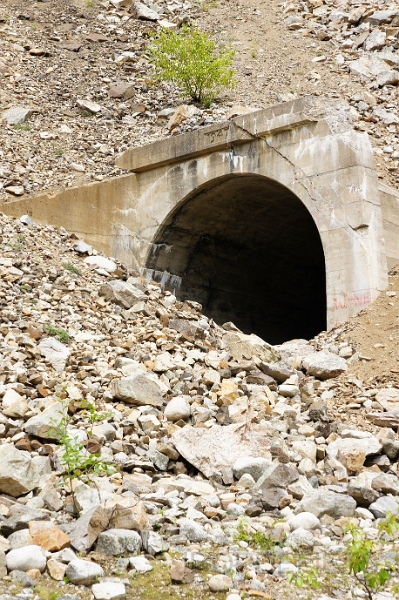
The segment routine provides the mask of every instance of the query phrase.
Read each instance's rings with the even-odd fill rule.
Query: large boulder
[[[139,406],[149,405],[159,407],[163,405],[162,387],[155,374],[148,373],[130,377],[123,377],[119,379],[113,379],[110,384],[109,391],[114,397],[127,403]]]
[[[276,350],[269,344],[254,334],[247,335],[238,331],[232,331],[225,334],[222,339],[223,347],[229,352],[233,359],[239,362],[245,360],[258,359],[258,361],[271,362],[277,361],[279,356]]]
[[[324,380],[336,377],[347,370],[347,364],[345,360],[337,355],[330,352],[315,352],[305,357],[303,361],[303,367],[306,371],[308,375],[312,375],[320,380]]]
[[[221,426],[215,425],[209,429],[189,427],[184,427],[176,431],[172,437],[172,441],[179,453],[189,462],[199,470],[208,478],[221,473],[227,468],[231,469],[238,458],[256,456],[270,459],[270,443],[264,431],[245,430],[242,424],[234,424],[227,426]]]
[[[37,569],[42,573],[46,567],[46,555],[40,546],[34,545],[29,545],[24,547],[12,550],[6,555],[6,564],[9,571],[17,570],[26,572],[31,569]]]
[[[353,516],[356,508],[356,501],[348,495],[340,494],[330,490],[321,488],[313,493],[313,494],[302,499],[294,511],[297,514],[303,512],[308,512],[313,513],[316,517],[320,518],[324,515],[328,515],[336,519],[343,517],[348,517]]]
[[[32,459],[27,452],[17,450],[12,443],[0,446],[0,492],[16,497],[18,497],[29,492],[38,487],[40,480],[39,475]]]

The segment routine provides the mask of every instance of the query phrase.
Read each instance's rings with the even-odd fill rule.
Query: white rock
[[[130,560],[130,566],[140,573],[145,573],[150,571],[154,569],[153,568],[148,560],[148,559],[143,556],[139,556],[135,557],[131,557]]]
[[[211,592],[215,593],[227,591],[232,587],[232,580],[227,576],[222,574],[218,574],[211,577],[208,583],[209,588]]]
[[[53,402],[46,409],[27,421],[24,426],[24,431],[29,434],[46,439],[59,439],[59,433],[56,429],[58,425],[66,414],[66,408],[64,404],[60,402]]]
[[[164,414],[166,419],[170,421],[177,421],[181,419],[185,420],[190,417],[191,413],[191,407],[185,396],[178,396],[171,399],[168,403],[165,409]]]
[[[39,348],[42,356],[48,361],[59,374],[64,371],[66,362],[69,357],[70,353],[69,349],[63,344],[54,338],[49,337],[41,340],[39,344]]]
[[[380,403],[383,408],[387,411],[399,410],[399,389],[390,387],[384,388],[379,390],[375,397],[375,400]]]
[[[169,352],[164,352],[156,356],[153,369],[156,372],[164,372],[175,368],[175,365]]]
[[[96,600],[121,600],[125,598],[126,592],[125,586],[122,582],[114,581],[105,582],[97,583],[92,586],[91,590]]]
[[[299,514],[292,517],[288,520],[288,524],[292,532],[297,529],[300,528],[307,530],[312,530],[317,528],[321,528],[321,523],[319,519],[312,513],[308,512],[303,512]]]
[[[314,535],[309,531],[303,528],[297,527],[292,533],[288,535],[285,544],[295,550],[302,549],[300,548],[311,549],[315,545],[316,541]]]
[[[46,555],[40,546],[34,545],[30,545],[24,547],[12,550],[6,555],[6,563],[8,571],[18,570],[26,572],[31,569],[37,569],[42,573],[46,567]]]
[[[180,522],[180,535],[186,537],[189,541],[194,542],[201,542],[207,540],[208,536],[203,526],[196,522],[189,519],[183,518]]]
[[[103,569],[95,563],[77,558],[69,563],[65,573],[71,583],[78,585],[92,585],[98,577],[102,577],[104,574]]]
[[[108,272],[112,273],[118,268],[115,262],[105,257],[98,255],[92,255],[94,256],[89,256],[84,259],[85,263],[96,268],[103,269]]]

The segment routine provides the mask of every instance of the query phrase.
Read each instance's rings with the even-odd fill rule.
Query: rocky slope
[[[235,112],[234,104],[260,108],[306,94],[318,94],[344,98],[352,104],[355,127],[372,135],[380,177],[390,184],[397,185],[399,159],[397,97],[398,71],[398,8],[381,0],[359,4],[347,1],[268,2],[261,6],[254,0],[248,0],[243,6],[224,0],[217,2],[182,2],[175,0],[132,4],[130,0],[53,0],[26,4],[20,0],[3,0],[0,7],[0,187],[0,200],[6,201],[15,196],[109,177],[121,173],[114,165],[115,156],[126,148],[222,120]],[[154,85],[146,53],[150,33],[162,26],[178,26],[183,22],[193,22],[236,50],[237,88],[223,96],[208,110],[192,107],[176,120],[168,121],[182,101],[173,85]]]
[[[274,348],[255,336],[243,335],[231,322],[220,327],[203,315],[197,302],[178,302],[174,296],[94,250],[65,231],[36,225],[27,217],[16,220],[1,218],[0,437],[0,563],[2,599],[31,597],[33,589],[42,596],[113,598],[227,598],[235,600],[241,597],[294,598],[299,594],[287,581],[287,573],[314,563],[321,589],[309,592],[313,598],[364,598],[363,588],[345,573],[345,524],[356,522],[371,536],[376,536],[379,520],[399,507],[398,454],[397,438],[399,394],[395,379],[377,380],[371,357],[364,354],[355,326],[376,310],[373,306],[355,320],[312,341],[295,340]],[[395,546],[387,540],[379,550],[386,557],[395,557]],[[383,294],[378,302],[392,301],[398,275],[393,275],[390,296]],[[391,585],[399,583],[393,566]]]

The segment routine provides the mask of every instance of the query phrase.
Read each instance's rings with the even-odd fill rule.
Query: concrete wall
[[[371,302],[387,284],[387,264],[378,180],[373,167],[372,149],[366,134],[354,132],[350,124],[348,106],[318,99],[307,98],[236,118],[231,122],[217,125],[126,152],[116,162],[134,173],[105,182],[63,191],[58,194],[20,200],[2,205],[3,213],[16,216],[28,213],[35,221],[64,226],[109,255],[115,256],[139,268],[154,267],[154,244],[161,243],[165,225],[180,211],[219,179],[252,175],[282,185],[309,213],[319,233],[325,258],[328,326],[341,322]],[[396,226],[393,196],[384,191],[384,206],[385,222]],[[389,241],[389,260],[395,260],[394,243]]]
[[[383,224],[387,262],[388,269],[390,269],[399,263],[399,192],[381,183],[379,186]]]

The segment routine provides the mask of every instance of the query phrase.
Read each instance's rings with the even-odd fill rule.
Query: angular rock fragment
[[[189,462],[209,478],[221,473],[224,468],[228,467],[232,468],[238,458],[255,455],[270,459],[270,443],[267,437],[260,431],[246,430],[245,426],[236,424],[222,427],[215,425],[209,429],[185,427],[175,432],[172,437],[172,441],[179,453]]]
[[[13,444],[0,445],[0,491],[15,497],[18,497],[31,491],[39,486],[40,480],[39,475],[33,461],[28,453],[16,449]]]

